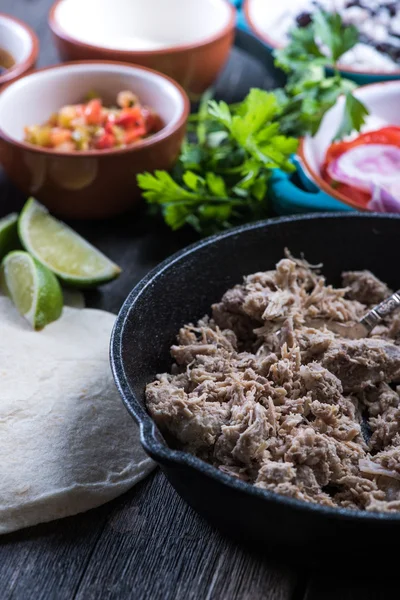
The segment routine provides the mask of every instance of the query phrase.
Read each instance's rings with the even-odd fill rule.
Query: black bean
[[[366,6],[359,0],[349,0],[346,5],[346,8],[357,7],[361,8],[364,10],[368,11],[368,13],[372,16],[376,15],[377,14],[379,9],[375,9],[370,6]]]
[[[305,27],[309,25],[312,21],[311,14],[307,12],[302,12],[296,17],[296,21],[299,27]]]
[[[396,62],[400,62],[400,47],[398,47],[388,43],[380,43],[376,44],[372,44],[378,51],[389,56],[393,60]]]
[[[397,13],[397,3],[395,2],[388,4],[385,6],[389,13],[391,17],[395,17]]]

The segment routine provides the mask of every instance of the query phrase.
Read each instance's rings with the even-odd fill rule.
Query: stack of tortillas
[[[30,326],[18,313],[8,298],[0,297],[0,533],[6,533],[25,527],[82,512],[100,505],[123,493],[149,473],[154,464],[144,453],[140,446],[138,430],[122,404],[114,384],[108,360],[109,339],[115,318],[112,314],[96,310],[65,307],[61,318],[39,332],[33,331]]]

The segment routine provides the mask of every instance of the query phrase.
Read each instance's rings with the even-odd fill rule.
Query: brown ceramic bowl
[[[102,61],[71,63],[42,69],[7,86],[0,96],[0,160],[9,176],[24,193],[33,195],[55,213],[66,218],[105,218],[131,209],[140,197],[136,182],[136,173],[171,168],[178,156],[185,131],[189,110],[189,100],[180,86],[165,76],[151,70],[127,64]],[[43,148],[24,142],[24,126],[43,123],[56,111],[64,105],[81,102],[89,91],[95,90],[107,105],[115,104],[117,92],[127,89],[134,91],[142,102],[157,111],[165,125],[161,131],[133,145],[122,149],[64,152]]]
[[[180,83],[194,99],[212,84],[226,61],[234,38],[235,20],[235,10],[227,0],[84,0],[57,0],[51,9],[49,16],[49,24],[62,60],[102,59],[128,62],[155,69],[168,75]]]
[[[15,61],[14,65],[0,75],[0,89],[6,84],[14,80],[31,71],[35,65],[38,56],[39,44],[38,40],[34,32],[26,25],[21,21],[4,13],[0,13],[0,49],[5,50]]]

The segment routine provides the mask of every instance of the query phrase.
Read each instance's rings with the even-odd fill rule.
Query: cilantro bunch
[[[174,231],[188,224],[201,234],[206,235],[241,223],[259,219],[268,215],[267,188],[272,169],[279,168],[290,173],[294,168],[290,160],[298,145],[297,139],[283,135],[280,130],[281,107],[276,94],[253,88],[243,102],[230,107],[224,102],[218,102],[204,98],[196,119],[196,142],[186,141],[175,169],[170,174],[164,171],[157,171],[153,174],[147,173],[138,175],[138,182],[148,203],[162,212],[165,221]]]
[[[256,220],[268,216],[267,188],[272,171],[277,168],[290,172],[295,170],[289,158],[297,151],[298,137],[317,131],[324,115],[337,101],[340,95],[345,95],[345,108],[343,120],[337,133],[338,138],[361,128],[368,110],[352,93],[357,85],[342,77],[337,65],[342,55],[358,42],[358,30],[352,26],[344,26],[340,15],[317,11],[310,25],[292,30],[289,45],[275,53],[275,64],[287,73],[287,83],[284,88],[268,92],[253,88],[243,102],[229,106],[225,103],[212,100],[210,93],[204,96],[198,113],[191,117],[195,139],[184,143],[177,165],[171,173],[160,171],[138,175],[138,183],[146,200],[155,214],[161,213],[166,222],[174,231],[188,224],[204,236],[242,223]],[[332,75],[326,76],[326,68],[331,69]]]
[[[359,36],[357,28],[352,25],[344,26],[341,16],[336,13],[329,14],[321,10],[314,13],[310,24],[303,28],[297,27],[290,32],[290,41],[285,48],[275,51],[275,64],[287,73],[287,83],[284,89],[277,91],[282,105],[281,128],[283,132],[291,135],[302,136],[308,133],[315,134],[325,113],[336,103],[340,95],[345,95],[345,106],[344,117],[336,137],[341,138],[355,130],[359,130],[365,120],[367,109],[351,92],[358,86],[353,82],[341,76],[338,66],[339,59],[358,42]],[[326,69],[331,70],[332,76],[326,76]]]

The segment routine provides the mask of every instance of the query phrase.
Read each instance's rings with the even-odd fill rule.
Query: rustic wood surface
[[[124,496],[100,508],[81,515],[5,536],[0,539],[0,600],[28,600],[33,599],[78,600],[119,599],[132,598],[136,600],[230,600],[241,599],[262,600],[381,600],[400,596],[378,580],[365,584],[363,575],[346,580],[340,578],[340,556],[334,568],[328,566],[315,574],[303,568],[285,567],[285,556],[271,558],[238,546],[212,528],[183,502],[157,469],[153,474]],[[80,223],[73,225],[124,268],[121,279],[86,297],[88,304],[116,312],[135,283],[158,262],[191,240],[187,235],[172,235],[160,225],[155,225],[141,214],[102,223]],[[265,66],[236,48],[218,83],[218,95],[229,101],[238,100],[250,86],[271,87],[274,82]],[[52,0],[0,0],[0,11],[14,15],[30,24],[39,35],[41,46],[39,66],[56,63],[58,59],[47,24],[47,15]],[[24,199],[0,171],[0,216],[19,207]]]

